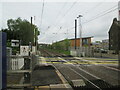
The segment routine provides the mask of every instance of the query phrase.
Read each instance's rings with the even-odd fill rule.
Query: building
[[[102,49],[107,50],[109,49],[109,39],[106,39],[102,40]]]
[[[86,37],[82,38],[82,47],[91,46],[91,38],[93,37]],[[75,47],[75,39],[70,39],[71,44],[70,45],[71,48]],[[81,44],[80,39],[81,38],[77,38],[76,41],[76,47],[80,47],[80,42]]]
[[[70,39],[70,54],[73,56],[81,56],[79,57],[84,56],[93,56],[92,50],[93,52],[91,45],[92,45],[91,42],[92,37],[83,37],[81,41],[80,38],[74,39]],[[82,47],[80,46],[81,44],[80,40],[81,42],[82,40]]]
[[[102,42],[100,41],[96,41],[92,43],[92,47],[95,49],[99,49],[102,48]]]
[[[120,47],[120,21],[117,21],[116,17],[115,19],[114,17],[113,22],[108,33],[109,33],[109,50],[114,50],[116,54],[117,52],[118,54],[118,52],[120,48],[119,45]]]

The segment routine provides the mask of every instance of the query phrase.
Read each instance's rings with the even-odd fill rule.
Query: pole
[[[38,30],[37,32],[35,27],[34,29],[34,39],[35,51],[37,54],[37,40]],[[34,15],[34,26],[35,24],[35,19],[36,17]]]
[[[36,31],[34,27],[34,44],[36,47]],[[35,24],[35,15],[34,17],[34,26]]]
[[[76,49],[76,44],[77,32],[77,20],[75,18],[75,51]]]
[[[80,50],[81,48],[80,53],[81,55],[82,51],[82,30],[81,19],[82,15],[80,15],[77,17],[79,20],[79,24],[80,36]]]
[[[33,18],[31,16],[31,32],[32,30],[32,20]],[[32,45],[32,40],[31,43]]]
[[[118,21],[120,21],[120,0],[118,3]]]

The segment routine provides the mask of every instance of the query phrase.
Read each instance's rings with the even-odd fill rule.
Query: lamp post
[[[82,17],[84,16],[80,15],[77,17],[79,21],[79,25],[80,37],[80,47],[81,51],[80,49],[80,54],[79,54],[81,57],[82,49],[82,28],[81,21],[81,17]]]

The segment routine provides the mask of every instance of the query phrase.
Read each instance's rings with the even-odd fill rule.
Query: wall
[[[82,42],[85,40],[86,41],[87,39],[87,43],[86,44],[82,43],[82,47],[83,46],[90,46],[91,44],[91,37],[87,38],[82,38]],[[75,39],[71,39],[71,44],[70,45],[71,47],[75,47]],[[80,47],[80,39],[76,39],[76,47]]]

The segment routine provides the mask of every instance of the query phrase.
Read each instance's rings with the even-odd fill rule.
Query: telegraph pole
[[[81,21],[81,17],[82,17],[84,16],[80,15],[77,17],[79,20],[79,24],[80,36],[80,50],[81,48],[80,52],[80,56],[81,56],[82,50],[82,28]]]

